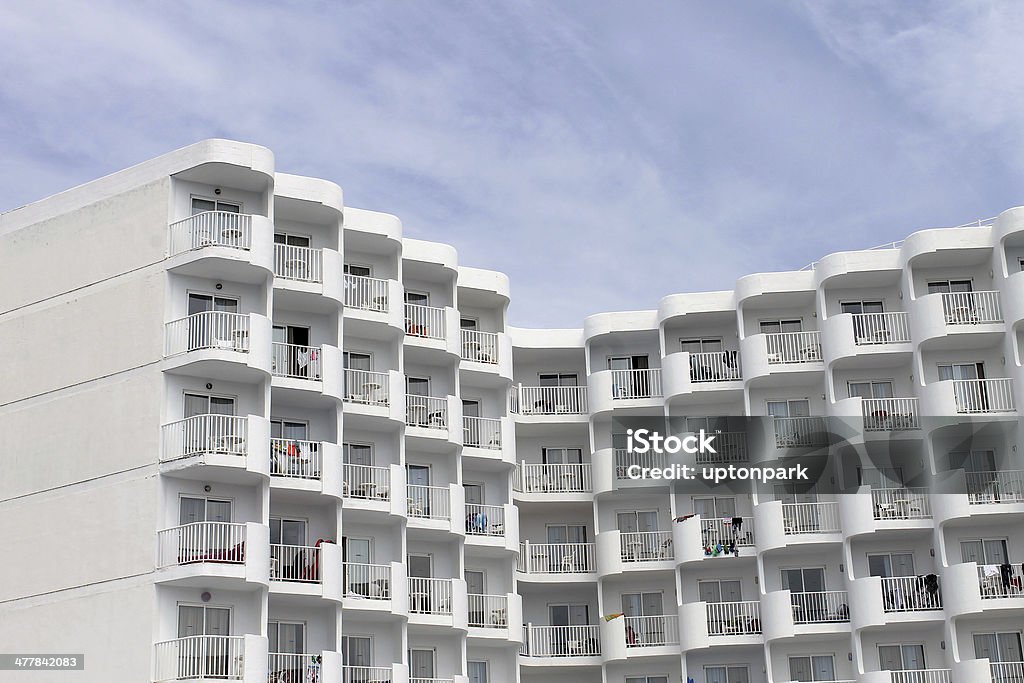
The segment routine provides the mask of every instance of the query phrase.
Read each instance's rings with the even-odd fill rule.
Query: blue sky
[[[409,236],[455,244],[463,264],[502,270],[513,278],[512,324],[527,326],[578,326],[590,312],[654,307],[668,293],[727,288],[748,272],[798,268],[828,252],[889,242],[920,228],[960,224],[1024,203],[1024,3],[944,2],[564,2],[407,2],[60,2],[0,3],[0,209],[6,210],[203,138],[225,137],[260,143],[275,150],[279,170],[330,178],[343,186],[349,205],[399,214]]]

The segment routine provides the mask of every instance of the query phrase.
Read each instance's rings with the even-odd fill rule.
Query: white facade
[[[0,216],[0,432],[6,445],[0,488],[0,526],[7,560],[0,564],[0,652],[85,653],[85,671],[64,676],[83,681],[409,682],[754,683],[823,680],[913,683],[1023,681],[1024,473],[1018,400],[1024,377],[1024,209],[1010,209],[985,226],[920,231],[890,248],[829,255],[805,271],[747,275],[729,292],[669,295],[656,310],[594,315],[576,330],[525,330],[506,325],[509,282],[503,274],[461,266],[452,247],[405,238],[395,216],[347,207],[337,184],[278,173],[269,149],[210,139]],[[856,495],[744,491],[697,494],[625,478],[619,419],[656,414],[720,432],[721,459],[744,464],[813,448],[816,416],[845,418],[863,430],[844,447],[892,465],[853,473],[840,449],[826,460],[828,481],[861,487]],[[759,451],[722,416],[767,416],[773,432]],[[939,494],[912,485],[929,474],[942,480]],[[924,444],[914,457],[898,458],[902,439]],[[38,673],[3,673],[3,681],[40,680]]]

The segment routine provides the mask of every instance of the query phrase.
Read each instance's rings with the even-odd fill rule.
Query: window
[[[970,473],[996,472],[995,455],[995,451],[991,450],[972,450],[968,452],[951,452],[949,456],[952,469],[962,469]]]
[[[818,502],[818,493],[813,489],[797,491],[791,484],[780,484],[774,486],[775,499],[785,504],[806,503],[814,503]],[[817,524],[811,519],[801,519],[801,527],[804,521],[808,524]],[[785,508],[784,515],[790,514]],[[805,513],[807,517],[812,516]],[[792,513],[796,515],[801,513]]]
[[[409,678],[413,680],[423,678],[434,678],[434,650],[429,650],[409,649]]]
[[[878,645],[880,669],[892,671],[907,670],[921,670],[926,669],[924,646],[920,644],[894,644],[892,645]]]
[[[736,501],[735,497],[710,497],[696,498],[693,499],[693,506],[694,514],[700,515],[705,520],[723,518],[731,518],[736,516]]]
[[[849,394],[851,398],[858,397],[865,399],[884,399],[893,398],[893,383],[887,380],[871,381],[852,381],[848,382]]]
[[[940,381],[953,380],[968,380],[981,379],[985,377],[984,370],[984,363],[979,362],[977,363],[956,363],[938,364],[938,373]]]
[[[372,277],[372,267],[366,265],[348,264],[344,264],[343,269],[344,273],[350,275],[360,277]]]
[[[763,320],[759,322],[761,334],[767,334],[793,332],[798,332],[802,331],[802,319],[772,319],[770,320]]]
[[[234,313],[238,312],[239,302],[238,298],[211,295],[207,294],[190,292],[188,295],[188,315],[212,311]]]
[[[556,373],[539,373],[539,386],[544,387],[574,387],[579,386],[578,373],[560,372]]]
[[[645,675],[643,676],[627,676],[625,679],[625,683],[668,683],[668,675]]]
[[[818,567],[781,569],[782,590],[789,590],[793,593],[820,593],[826,591],[825,576],[825,568]]]
[[[963,563],[972,562],[982,565],[1002,565],[1008,562],[1007,543],[1006,539],[972,539],[968,540],[961,540],[960,544]]]
[[[806,656],[789,656],[790,679],[795,682],[830,681],[835,681],[835,668],[833,655],[810,655]]]
[[[460,317],[460,328],[467,330],[479,330],[479,322],[476,318],[464,317]]]
[[[464,495],[464,503],[470,505],[483,505],[485,488],[483,484],[475,483],[463,483]]]
[[[696,433],[703,429],[707,433],[725,432],[730,431],[727,417],[688,417],[686,420],[686,431]]]
[[[741,582],[738,580],[723,580],[714,579],[710,580],[702,580],[698,581],[698,597],[700,601],[709,603],[732,602],[742,602],[742,596]]]
[[[471,595],[481,595],[486,594],[485,587],[485,571],[465,569],[464,575],[467,585],[467,593]]]
[[[372,666],[372,638],[367,636],[352,636],[346,635],[342,637],[342,655],[343,665],[352,666]]]
[[[469,683],[488,683],[488,661],[467,661]]]
[[[241,213],[241,207],[240,203],[223,201],[218,199],[209,199],[197,197],[191,197],[191,209],[192,215],[212,211],[217,211],[231,213]]]
[[[429,293],[412,291],[405,291],[405,302],[408,304],[429,306]]]
[[[218,415],[235,415],[235,400],[231,397],[217,396],[194,393],[184,393],[184,418],[207,414]]]
[[[869,575],[883,578],[915,576],[913,553],[879,553],[867,555]]]
[[[994,632],[992,633],[977,633],[973,635],[975,657],[979,659],[989,659],[991,663],[1015,663],[1024,662],[1024,652],[1022,652],[1021,632]],[[996,681],[1009,683],[1014,680],[1011,676],[1011,672],[1007,669],[1005,678],[998,678],[993,670],[993,680]]]
[[[587,530],[585,525],[559,524],[547,525],[547,542],[551,544],[587,543]]]
[[[217,499],[201,497],[183,496],[179,499],[179,526],[199,522],[219,522],[230,523],[232,518],[232,504],[230,500]]]
[[[750,683],[749,672],[747,665],[730,665],[728,666],[705,666],[704,671],[706,683]]]
[[[542,448],[542,455],[543,463],[548,464],[577,464],[582,463],[582,448],[556,447],[558,448]]]
[[[406,391],[408,395],[415,396],[430,396],[430,377],[420,377],[406,376]]]
[[[227,607],[218,607],[206,605],[192,605],[178,604],[178,638],[200,635],[217,635],[226,636],[230,634],[231,609]]]
[[[343,459],[345,464],[368,466],[373,466],[373,452],[372,445],[368,444],[343,443]]]
[[[372,371],[373,367],[372,358],[372,354],[363,352],[355,352],[343,351],[344,368],[348,369],[368,371]]]
[[[274,621],[268,621],[269,650],[270,654],[305,654],[305,624],[300,622]]]
[[[867,485],[874,489],[886,489],[901,488],[904,484],[902,468],[894,467],[886,468],[858,468],[859,481],[859,485]]]
[[[631,617],[652,617],[664,615],[663,600],[662,592],[644,592],[642,593],[626,593],[621,596],[622,611],[627,620],[625,628],[627,646],[634,646],[646,644],[658,644],[665,643],[664,620],[647,618],[629,619]]]
[[[309,247],[311,243],[311,239],[309,236],[275,232],[274,237],[274,243],[283,245],[299,247]]]
[[[308,440],[308,424],[304,422],[292,421],[272,418],[270,422],[271,428],[271,437],[289,440]]]
[[[791,417],[810,417],[809,400],[805,399],[788,399],[786,400],[771,400],[767,401],[767,407],[768,415],[774,417],[786,418]]]
[[[613,356],[608,358],[608,365],[610,370],[637,370],[649,368],[647,355],[639,355],[635,356]]]
[[[273,337],[272,341],[279,343],[284,343],[301,346],[310,346],[310,328],[301,326],[281,326],[275,325],[273,328]]]
[[[680,338],[681,351],[692,353],[718,353],[724,350],[723,342],[721,338]]]
[[[972,292],[972,281],[969,279],[953,279],[949,280],[940,280],[928,281],[927,286],[927,291],[929,294],[936,293],[945,293],[968,292]]]
[[[430,578],[433,576],[432,569],[432,557],[428,554],[407,554],[407,564],[408,576],[414,578]]]
[[[880,300],[863,300],[861,301],[852,301],[840,302],[841,310],[842,313],[858,314],[875,313],[883,313],[883,302]]]
[[[270,516],[270,544],[275,545],[305,546],[307,541],[307,522],[301,519],[278,517]]]
[[[589,606],[586,604],[555,604],[549,606],[549,618],[551,626],[581,626],[590,624],[589,613]]]
[[[657,511],[629,511],[617,513],[617,526],[619,531],[623,533],[646,532],[653,532],[658,531],[658,515]]]
[[[352,564],[357,564],[366,565],[372,563],[372,539],[366,538],[344,537],[342,546],[343,552],[343,561]]]

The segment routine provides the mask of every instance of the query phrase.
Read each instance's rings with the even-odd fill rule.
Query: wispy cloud
[[[480,3],[453,0],[447,3],[112,3],[23,3],[0,6],[0,141],[0,207],[9,208],[207,136],[222,136],[258,142],[274,149],[281,170],[330,178],[344,186],[349,204],[401,215],[409,235],[453,243],[466,264],[503,270],[513,278],[513,323],[572,327],[586,314],[604,310],[653,307],[670,292],[730,287],[745,272],[798,267],[828,251],[890,241],[921,225],[956,222],[1011,206],[1019,186],[1020,154],[1003,148],[1019,131],[1021,101],[1006,86],[1021,78],[1001,56],[1019,53],[1014,31],[983,12],[956,8],[934,13],[893,13],[887,3],[850,13],[840,5],[779,7],[593,3]],[[976,112],[958,94],[981,100],[985,90],[999,102]],[[949,33],[968,19],[977,44]],[[939,46],[956,54],[934,56]],[[930,77],[915,79],[923,64]]]

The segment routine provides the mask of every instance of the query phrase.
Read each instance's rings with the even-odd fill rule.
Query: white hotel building
[[[591,315],[580,329],[517,329],[506,325],[509,283],[503,274],[461,266],[450,246],[404,238],[396,216],[347,207],[336,183],[277,172],[269,149],[210,139],[0,216],[0,433],[4,445],[0,481],[0,652],[85,653],[84,672],[0,672],[2,681],[160,682],[228,679],[256,683],[783,683],[814,680],[878,683],[1024,682],[1024,483],[1019,405],[1024,378],[1024,208],[972,227],[923,230],[887,248],[834,254],[801,271],[746,275],[730,291],[671,295],[654,310]],[[751,463],[820,447],[818,416],[843,417],[864,427],[826,458],[827,491],[695,493],[626,478],[618,417],[661,414],[718,432],[720,460]],[[764,416],[769,434],[757,448],[723,416]],[[854,450],[884,464],[851,470],[842,454]],[[913,485],[929,474],[939,475],[941,494]]]

